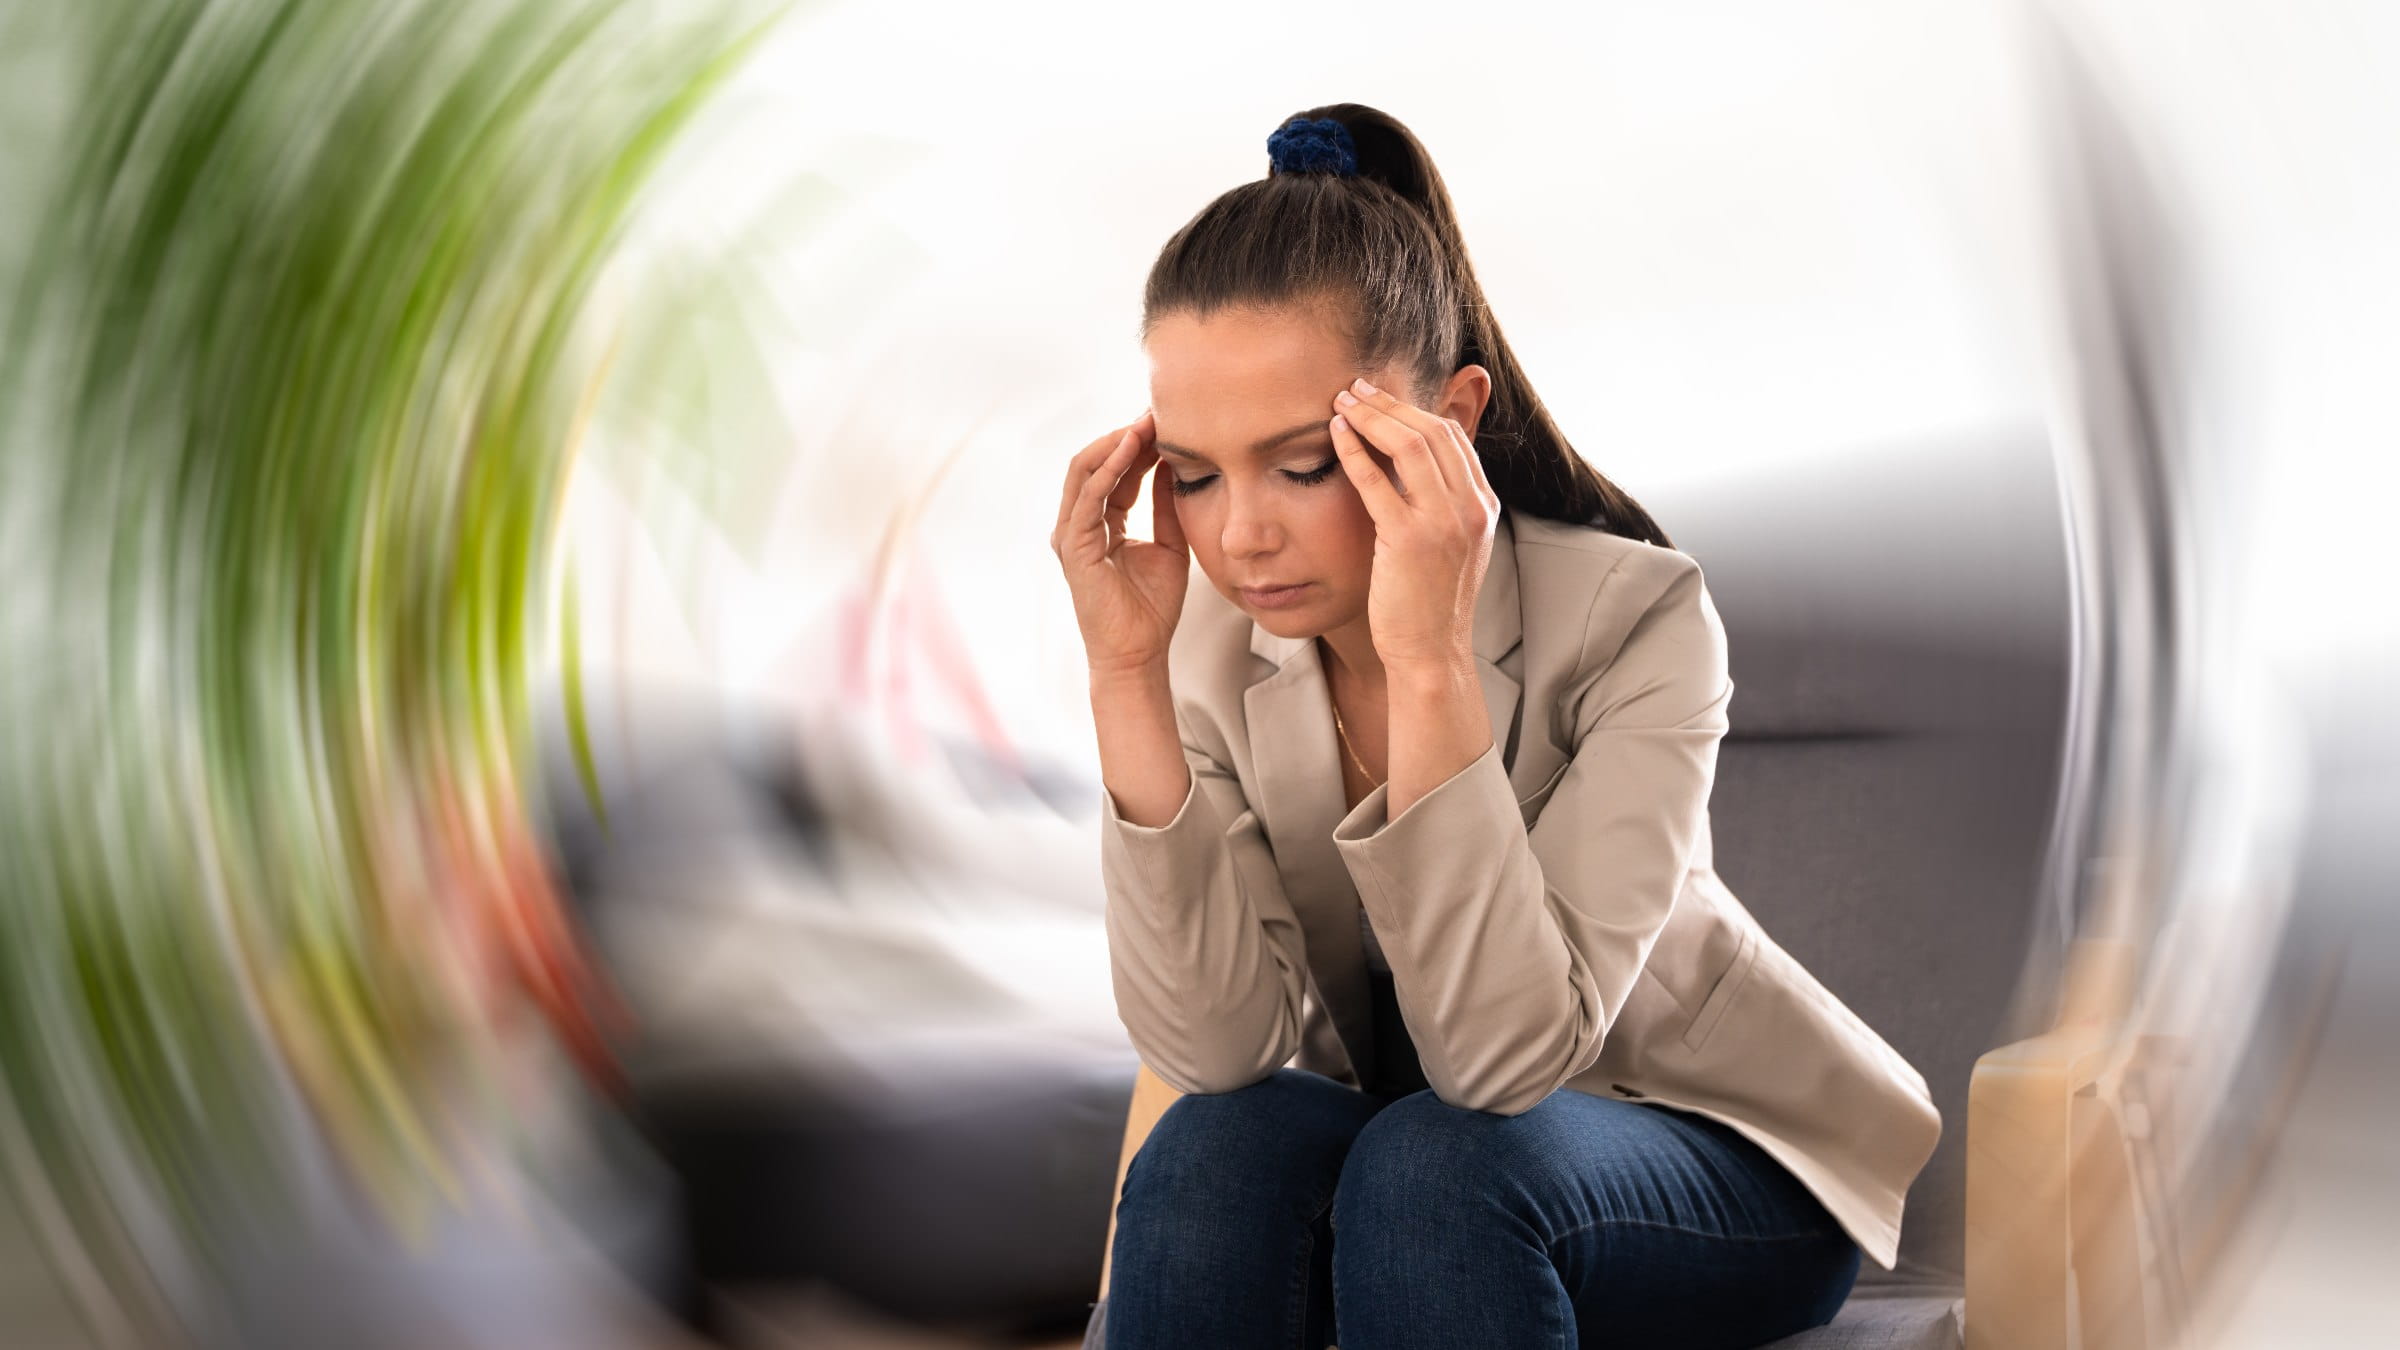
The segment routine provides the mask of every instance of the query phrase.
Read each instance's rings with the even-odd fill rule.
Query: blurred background
[[[1159,245],[1216,193],[1266,173],[1265,136],[1299,109],[1357,100],[1401,117],[1436,157],[1507,335],[1567,435],[1709,569],[1742,688],[1717,799],[1720,867],[1769,928],[1929,1074],[1947,1124],[1894,1288],[1978,1335],[1966,1102],[1978,1056],[2084,1018],[2120,1164],[2125,1262],[2080,1276],[2081,1331],[1987,1344],[2370,1345],[2389,1319],[2400,966],[2400,617],[2389,545],[2400,359],[2399,11],[2369,3],[1945,0],[1380,7],[1348,17],[1280,7],[418,0],[354,11],[269,0],[35,4],[0,16],[0,379],[3,1003],[0,1007],[0,1343],[15,1345],[1078,1345],[1094,1298],[1136,1059],[1114,1014],[1098,891],[1098,777],[1079,637],[1047,537],[1067,456],[1147,404],[1138,295]]]

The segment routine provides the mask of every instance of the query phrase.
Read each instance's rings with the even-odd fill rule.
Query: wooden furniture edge
[[[1098,1296],[1105,1299],[1108,1290],[1117,1222],[1116,1212],[1131,1161],[1166,1109],[1183,1094],[1168,1084],[1146,1062],[1139,1065],[1129,1106],[1127,1123],[1117,1166]]]

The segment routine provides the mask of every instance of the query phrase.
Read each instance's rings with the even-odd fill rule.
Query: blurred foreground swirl
[[[765,26],[761,7],[710,2],[665,11],[595,0],[311,4],[290,0],[128,0],[47,7],[6,20],[7,82],[49,119],[7,160],[0,256],[0,576],[0,726],[0,1169],[97,1336],[137,1344],[206,1322],[221,1259],[292,1228],[302,1157],[330,1158],[339,1187],[412,1227],[472,1185],[523,1046],[545,1027],[604,1085],[616,1008],[583,957],[538,844],[529,689],[538,663],[559,639],[578,746],[572,603],[559,605],[558,507],[610,363],[595,303],[647,175]]]

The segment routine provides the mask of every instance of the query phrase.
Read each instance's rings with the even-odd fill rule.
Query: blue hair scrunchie
[[[1328,173],[1347,176],[1358,173],[1355,145],[1348,129],[1340,121],[1330,118],[1315,119],[1293,118],[1269,136],[1267,143],[1273,173]]]

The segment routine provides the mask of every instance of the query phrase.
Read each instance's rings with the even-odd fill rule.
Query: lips
[[[1244,587],[1241,592],[1245,601],[1254,606],[1270,608],[1279,608],[1301,603],[1311,583],[1299,582],[1279,587]]]

